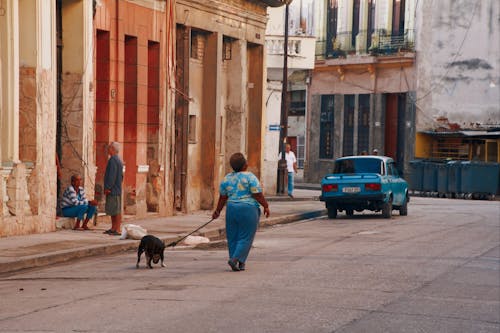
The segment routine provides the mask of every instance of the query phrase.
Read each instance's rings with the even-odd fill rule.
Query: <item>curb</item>
[[[100,255],[106,255],[119,253],[137,249],[140,242],[139,240],[120,240],[120,242],[115,244],[95,245],[79,248],[59,251],[45,255],[37,255],[24,257],[19,260],[0,264],[0,274],[10,273],[24,269],[35,268],[46,266],[53,264],[62,263],[77,259]],[[285,224],[301,220],[309,219],[326,215],[326,210],[318,210],[304,213],[289,215],[273,218],[265,219],[261,219],[259,226],[264,227],[280,224]],[[198,232],[199,236],[207,237],[212,241],[223,239],[225,238],[225,228],[216,228],[218,229],[208,230],[204,232]],[[181,237],[158,237],[167,244],[177,240]]]

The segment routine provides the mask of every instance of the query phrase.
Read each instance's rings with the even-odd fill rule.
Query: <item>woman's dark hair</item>
[[[239,172],[243,169],[247,162],[243,154],[241,153],[234,153],[230,158],[230,164],[232,168],[235,172]]]

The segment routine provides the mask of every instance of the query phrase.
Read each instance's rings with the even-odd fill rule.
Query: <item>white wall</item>
[[[417,33],[416,47],[417,54],[417,130],[435,129],[439,124],[435,120],[439,117],[446,119],[450,123],[456,123],[463,129],[500,126],[500,28],[499,24],[500,4],[499,0],[464,0],[460,1],[448,0],[440,1],[422,1],[418,2],[416,27]]]

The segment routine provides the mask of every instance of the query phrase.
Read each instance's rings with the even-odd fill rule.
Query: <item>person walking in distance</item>
[[[293,199],[294,181],[294,174],[297,173],[297,160],[295,155],[293,151],[291,151],[291,146],[290,144],[286,144],[285,149],[285,159],[287,164],[288,178],[288,196]],[[280,154],[280,159],[281,157],[281,152]]]
[[[230,164],[233,171],[225,176],[220,185],[219,191],[220,195],[216,209],[213,213],[212,218],[217,219],[220,215],[221,211],[227,202],[226,215],[226,232],[229,254],[229,259],[228,263],[233,271],[240,271],[245,270],[245,263],[252,245],[259,222],[261,212],[259,208],[259,204],[264,207],[264,213],[267,219],[270,214],[269,206],[262,192],[262,188],[256,176],[247,170],[247,161],[242,153],[235,153],[230,158]]]
[[[111,142],[108,147],[108,153],[110,157],[107,164],[104,179],[104,193],[106,196],[105,213],[111,217],[112,224],[110,229],[104,232],[105,234],[114,235],[120,235],[119,229],[120,231],[122,217],[121,208],[122,183],[123,179],[123,163],[118,154],[120,150],[120,144],[117,142]]]

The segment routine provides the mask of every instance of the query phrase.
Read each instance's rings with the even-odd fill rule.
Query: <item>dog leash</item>
[[[165,247],[174,247],[180,242],[185,239],[192,234],[201,229],[216,219],[213,218],[195,230],[181,238],[176,241],[170,243]]]

